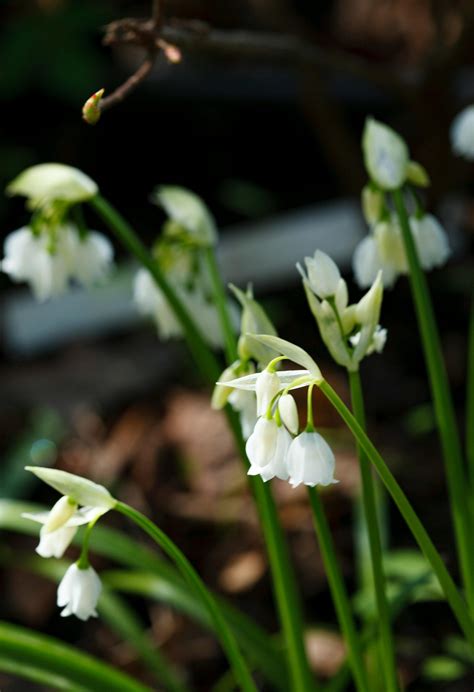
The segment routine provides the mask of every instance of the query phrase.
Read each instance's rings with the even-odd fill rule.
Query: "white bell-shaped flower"
[[[276,372],[272,372],[265,368],[258,376],[256,382],[257,412],[257,416],[264,416],[266,413],[271,403],[280,390],[281,388],[280,380]]]
[[[470,105],[458,114],[452,123],[450,132],[452,148],[454,153],[471,161],[474,160],[474,105]]]
[[[277,426],[276,439],[273,453],[263,466],[253,461],[257,458],[255,446],[259,443],[254,441],[249,445],[248,454],[251,465],[248,471],[248,475],[260,475],[265,482],[275,477],[283,480],[287,480],[289,476],[287,462],[287,454],[292,441],[292,438],[284,426]]]
[[[90,233],[81,239],[76,227],[71,224],[65,224],[56,228],[52,239],[46,228],[37,233],[29,227],[22,228],[7,236],[4,246],[5,256],[0,265],[1,270],[17,282],[25,281],[29,283],[36,298],[40,301],[62,294],[67,290],[71,281],[75,280],[85,285],[89,285],[105,276],[111,265],[113,257],[113,248],[106,237],[98,233]]]
[[[77,563],[73,563],[67,570],[59,585],[57,595],[57,605],[63,609],[60,616],[65,617],[74,615],[81,620],[85,621],[92,617],[97,617],[96,608],[102,588],[101,580],[94,569],[89,566],[82,570]]]
[[[94,521],[104,513],[104,509],[95,507],[82,507],[78,510],[77,505],[71,504],[69,497],[62,497],[50,512],[30,513],[26,513],[22,514],[23,517],[42,524],[40,532],[40,540],[36,550],[39,555],[45,558],[54,557],[60,559],[73,540],[79,526],[87,524]],[[59,504],[67,502],[73,513],[68,516],[64,515],[62,523],[58,524],[56,519],[52,524],[52,515]]]
[[[152,276],[148,270],[142,268],[138,270],[134,282],[134,300],[138,308],[141,313],[152,318],[156,325],[160,338],[165,339],[182,336],[182,328],[173,311],[162,292],[156,284]]]
[[[195,194],[187,189],[176,186],[163,186],[156,191],[155,196],[156,202],[161,205],[172,220],[181,226],[189,235],[189,240],[201,246],[213,246],[217,241],[217,232],[215,222],[212,216],[203,201]]]
[[[368,288],[374,281],[380,269],[382,269],[382,273],[383,283],[385,287],[391,287],[397,276],[397,272],[393,265],[384,263],[381,256],[376,238],[371,234],[365,237],[356,247],[353,257],[353,269],[356,281],[361,288]]]
[[[42,301],[65,292],[68,285],[74,260],[76,241],[70,227],[60,228],[53,252],[50,248],[50,240],[46,234],[35,235],[29,227],[22,228],[7,236],[4,246],[5,256],[1,263],[1,270],[10,276],[13,281],[20,282],[25,281],[29,283],[37,300]]]
[[[246,453],[251,465],[252,466],[263,467],[269,464],[276,450],[279,427],[273,419],[269,419],[265,417],[260,417],[257,421],[255,427],[246,444]]]
[[[334,479],[335,457],[330,447],[321,435],[316,432],[305,431],[296,437],[292,442],[288,451],[287,461],[289,474],[289,482],[294,488],[302,483],[309,486],[321,485],[325,486],[339,482]]]
[[[282,421],[286,427],[293,435],[297,435],[299,430],[299,420],[297,406],[294,397],[290,394],[284,394],[279,398],[278,407],[279,413]]]
[[[450,250],[447,235],[445,231],[437,219],[432,214],[425,214],[420,219],[416,218],[411,218],[410,223],[420,263],[423,269],[429,270],[444,264],[450,255]]]
[[[339,270],[334,261],[325,253],[317,249],[313,257],[306,257],[305,261],[307,269],[307,277],[311,288],[316,295],[321,299],[331,297],[335,295],[341,278]]]
[[[113,261],[113,247],[108,238],[102,234],[97,232],[90,232],[83,238],[78,237],[73,259],[73,264],[71,272],[71,276],[82,284],[88,286],[102,280],[108,273]]]

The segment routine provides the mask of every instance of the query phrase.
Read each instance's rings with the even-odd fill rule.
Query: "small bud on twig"
[[[85,103],[83,107],[82,112],[83,118],[86,123],[90,125],[95,125],[99,121],[101,114],[101,109],[100,107],[102,98],[105,90],[102,88],[93,94]]]

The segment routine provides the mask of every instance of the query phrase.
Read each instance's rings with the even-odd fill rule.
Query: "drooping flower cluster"
[[[39,555],[46,558],[52,557],[61,558],[73,539],[80,525],[88,525],[89,531],[100,517],[115,506],[116,501],[105,488],[88,480],[63,471],[38,467],[26,467],[34,474],[60,492],[62,496],[49,512],[23,514],[23,516],[41,524],[40,541],[36,549]],[[101,581],[94,569],[90,566],[87,556],[87,550],[83,549],[81,557],[69,567],[59,585],[57,595],[57,605],[62,608],[61,616],[74,615],[82,620],[97,616],[96,608],[101,591]]]
[[[299,434],[299,420],[295,400],[288,390],[300,386],[306,386],[314,381],[314,377],[308,370],[286,371],[277,372],[273,361],[263,372],[225,382],[227,387],[234,387],[238,390],[255,393],[258,417],[251,434],[246,442],[246,451],[250,464],[248,475],[259,475],[266,482],[276,477],[282,480],[288,480],[293,487],[303,484],[310,486],[321,485],[325,486],[338,482],[334,479],[335,457],[326,440],[313,428],[311,411],[306,429]]]
[[[338,267],[328,255],[318,250],[314,256],[305,258],[306,272],[299,266],[310,308],[316,320],[323,340],[335,361],[351,371],[357,370],[362,359],[375,351],[379,353],[383,350],[386,338],[386,330],[381,328],[379,323],[383,292],[380,270],[374,278],[371,287],[357,304],[349,305],[347,284],[340,274]]]
[[[169,217],[164,225],[162,234],[154,249],[154,257],[170,286],[195,320],[208,343],[214,347],[221,347],[223,340],[218,315],[212,299],[207,276],[203,264],[203,251],[216,243],[217,235],[214,220],[202,201],[190,191],[177,187],[162,187],[154,195],[154,201],[163,207]],[[134,285],[134,300],[141,313],[152,318],[156,325],[160,338],[167,339],[183,336],[182,328],[166,298],[147,269],[141,268],[136,275]]]
[[[4,257],[0,264],[0,269],[16,282],[28,282],[37,300],[42,301],[65,292],[72,281],[88,286],[102,279],[109,272],[113,258],[113,249],[108,239],[102,234],[78,227],[69,217],[73,206],[97,194],[97,185],[79,170],[59,164],[43,164],[27,169],[6,188],[9,194],[27,196],[27,206],[33,211],[31,223],[7,236],[4,246]]]
[[[356,280],[362,288],[370,287],[380,270],[384,286],[391,287],[399,275],[408,274],[409,270],[402,233],[397,217],[390,206],[390,192],[403,188],[407,190],[407,201],[412,203],[414,211],[408,219],[417,254],[423,269],[430,270],[445,263],[451,253],[446,233],[439,221],[432,215],[424,212],[419,203],[419,199],[413,191],[416,187],[426,187],[429,183],[428,175],[421,165],[409,159],[408,149],[402,138],[389,128],[373,119],[367,119],[363,137],[363,147],[366,167],[371,179],[362,192],[362,209],[371,231],[357,246],[353,258],[353,267]]]

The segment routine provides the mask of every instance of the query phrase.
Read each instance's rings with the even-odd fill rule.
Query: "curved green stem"
[[[369,685],[363,659],[362,651],[360,645],[360,640],[355,627],[349,600],[337,560],[326,516],[317,489],[308,487],[308,493],[313,516],[313,521],[318,538],[330,589],[340,625],[346,643],[348,660],[358,692],[369,692]]]
[[[129,224],[109,202],[99,195],[90,199],[89,203],[111,230],[138,261],[148,270],[174,312],[182,327],[190,350],[196,361],[200,366],[205,376],[212,382],[216,381],[220,373],[219,363],[207,345],[201,333],[195,324],[187,309],[179,299],[160,269],[157,263]]]
[[[395,502],[423,553],[431,565],[449,604],[462,629],[470,643],[474,646],[474,624],[470,617],[464,601],[446,568],[443,561],[410,503],[396,480],[381,456],[353,415],[326,380],[319,385],[321,390],[347,425],[370,461],[374,466],[382,481]]]
[[[396,209],[400,224],[410,271],[409,276],[430,382],[439,432],[442,446],[457,548],[462,576],[467,598],[474,611],[474,552],[471,545],[472,532],[467,494],[468,486],[466,482],[462,449],[454,411],[454,408],[443,358],[440,340],[425,274],[421,268],[401,190],[396,190],[393,194]]]
[[[227,305],[227,301],[225,291],[217,263],[214,247],[208,247],[203,250],[204,256],[209,273],[216,307],[219,316],[225,347],[226,358],[229,364],[233,363],[237,358],[237,347],[235,335]]]
[[[144,515],[126,504],[118,501],[114,508],[129,518],[153,539],[175,563],[185,578],[204,602],[215,626],[216,633],[221,643],[229,661],[234,671],[235,677],[242,691],[257,692],[255,684],[239,649],[233,634],[229,628],[215,600],[204,584],[195,570],[182,552],[165,533]]]
[[[358,442],[357,447],[362,487],[362,501],[365,518],[365,526],[368,535],[373,582],[378,614],[377,622],[380,634],[380,651],[385,684],[384,689],[388,692],[396,692],[399,688],[397,682],[397,674],[388,603],[386,595],[386,583],[383,566],[383,557],[374,480],[369,460]],[[362,428],[366,430],[364,402],[360,374],[356,372],[349,372],[352,406],[355,417]]]

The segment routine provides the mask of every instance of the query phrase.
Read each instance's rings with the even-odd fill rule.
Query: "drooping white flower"
[[[247,445],[247,452],[251,465],[248,471],[248,475],[260,475],[265,482],[277,476],[280,480],[287,480],[289,476],[287,462],[287,454],[292,441],[292,437],[284,426],[277,426],[276,439],[273,452],[269,458],[265,457],[266,463],[262,465],[256,462],[259,460],[258,449],[259,442],[254,438],[249,438]]]
[[[305,261],[307,269],[307,277],[311,288],[316,295],[321,299],[327,298],[335,295],[341,278],[339,270],[334,261],[325,253],[317,249],[313,257],[306,257]]]
[[[4,246],[5,257],[1,263],[1,270],[10,276],[13,281],[20,282],[25,281],[29,283],[36,298],[41,302],[66,291],[73,262],[75,239],[68,226],[64,228],[58,234],[54,253],[50,249],[50,241],[47,235],[35,235],[29,227],[24,227],[7,236]]]
[[[450,250],[447,235],[445,231],[437,219],[432,214],[425,214],[420,219],[416,218],[411,218],[410,223],[417,251],[422,268],[428,270],[440,266],[445,263],[450,254]]]
[[[325,486],[339,482],[334,479],[335,457],[329,445],[319,433],[305,431],[296,437],[292,442],[288,451],[287,461],[289,474],[289,482],[294,488],[303,483],[309,486],[321,485]]]
[[[84,239],[80,238],[77,230],[72,224],[64,224],[54,229],[53,238],[46,228],[38,233],[33,231],[30,227],[24,227],[7,236],[4,246],[5,256],[0,265],[1,271],[9,275],[12,280],[18,282],[27,281],[36,297],[40,302],[64,293],[73,279],[87,285],[103,277],[109,269],[112,261],[113,249],[107,238],[100,233],[90,233]]]
[[[213,218],[203,201],[195,194],[187,189],[176,186],[162,186],[155,193],[154,200],[161,205],[172,220],[181,227],[180,232],[185,231],[192,242],[205,247],[214,245],[217,241],[217,232],[215,223]]]
[[[408,149],[404,141],[394,130],[372,118],[367,118],[363,135],[362,144],[366,168],[373,182],[383,190],[393,190],[401,187],[406,178],[409,159]]]
[[[74,251],[73,262],[71,270],[71,277],[75,279],[83,285],[88,286],[103,279],[108,273],[112,264],[113,258],[113,247],[108,238],[102,234],[97,232],[89,232],[84,238],[78,237],[76,246]]]
[[[289,394],[284,394],[279,398],[278,405],[279,413],[282,421],[286,427],[293,435],[297,435],[299,430],[299,421],[298,412],[295,400],[293,396]]]
[[[470,105],[459,113],[455,118],[451,126],[450,132],[452,148],[454,153],[471,161],[474,160],[474,105]]]
[[[134,282],[134,300],[138,308],[142,314],[152,317],[158,330],[159,336],[163,339],[168,339],[174,337],[178,337],[182,335],[182,328],[173,311],[162,292],[156,284],[152,276],[148,270],[142,268],[137,271]]]
[[[183,333],[181,325],[163,293],[157,285],[149,271],[142,268],[136,274],[134,284],[134,301],[141,313],[152,318],[157,328],[160,338],[164,340],[181,337]],[[222,344],[222,333],[218,315],[214,305],[207,300],[199,286],[194,290],[189,290],[175,281],[172,277],[168,277],[168,281],[172,284],[173,289],[183,304],[187,307],[188,311],[198,323],[203,336],[211,346],[219,348]]]
[[[392,287],[399,274],[407,274],[409,270],[403,239],[398,220],[393,216],[388,220],[377,224],[372,233],[365,237],[356,247],[353,258],[353,268],[356,280],[360,287],[364,288],[369,286],[373,281],[378,271],[382,270],[382,279],[385,287]],[[437,219],[432,214],[425,214],[422,218],[409,217],[410,227],[422,269],[428,270],[440,266],[446,262],[450,253],[449,245],[446,233]]]
[[[269,464],[276,450],[279,427],[273,419],[268,419],[265,417],[260,417],[257,421],[254,430],[248,439],[246,445],[246,453],[251,465],[252,466],[263,467]]]
[[[93,180],[78,169],[67,165],[56,163],[48,163],[32,166],[24,171],[7,186],[7,195],[19,195],[27,197],[32,208],[41,207],[57,201],[66,202],[72,204],[85,201],[96,195],[98,191],[97,185]]]
[[[260,416],[264,416],[271,403],[280,390],[281,387],[279,378],[276,372],[272,372],[265,368],[258,376],[256,382],[257,415]]]
[[[62,617],[74,615],[81,620],[85,621],[92,617],[97,617],[96,608],[102,588],[101,580],[94,569],[90,566],[82,570],[77,563],[73,563],[67,570],[59,585],[57,595],[57,606],[64,608],[61,613]]]
[[[94,521],[104,513],[104,509],[90,506],[78,508],[68,497],[64,496],[56,504],[50,512],[30,513],[26,513],[22,514],[23,517],[42,524],[40,532],[40,540],[36,550],[39,555],[46,558],[53,557],[58,558],[62,557],[74,538],[79,526],[87,524]],[[68,516],[64,515],[62,523],[58,524],[57,521],[51,524],[51,516],[55,509],[61,503],[67,503],[73,512]]]
[[[256,397],[254,392],[245,390],[234,389],[228,398],[228,403],[231,405],[233,409],[239,413],[241,426],[242,430],[242,434],[245,440],[249,438],[255,427],[257,420],[257,410]]]
[[[381,353],[385,346],[387,338],[387,329],[380,326],[382,325],[377,325],[370,342],[365,355],[369,355],[375,352],[377,353]],[[360,343],[361,335],[361,330],[350,337],[351,346],[356,347]]]

